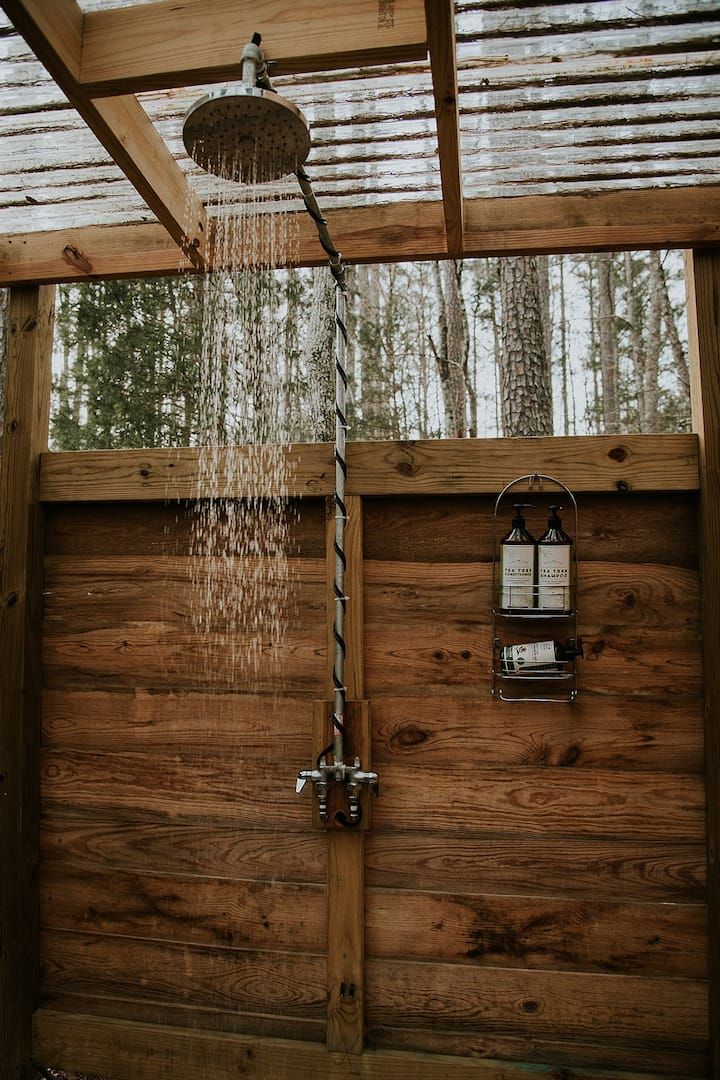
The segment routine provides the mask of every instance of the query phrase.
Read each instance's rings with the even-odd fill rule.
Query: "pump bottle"
[[[537,609],[559,612],[569,611],[571,607],[571,557],[572,539],[563,531],[559,511],[563,508],[551,505],[547,529],[537,542]]]
[[[531,508],[529,504],[514,504],[515,515],[512,519],[512,527],[501,543],[501,608],[506,609],[528,609],[534,606],[534,584],[536,553],[536,544],[534,539],[526,528],[525,518],[522,513],[525,508]]]

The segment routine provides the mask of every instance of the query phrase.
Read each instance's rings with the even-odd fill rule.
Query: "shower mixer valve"
[[[360,766],[360,759],[355,757],[353,765],[328,763],[325,756],[321,756],[315,769],[301,770],[298,774],[296,782],[296,794],[300,794],[308,781],[315,785],[315,792],[318,802],[318,813],[322,821],[328,821],[328,796],[329,784],[333,782],[344,783],[347,794],[347,816],[349,824],[358,824],[361,815],[360,798],[361,786],[366,783],[376,796],[379,794],[379,778],[376,772],[363,770]]]

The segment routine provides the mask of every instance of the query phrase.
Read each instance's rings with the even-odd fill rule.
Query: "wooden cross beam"
[[[181,250],[175,256],[178,270],[190,264],[200,268],[204,263],[207,234],[205,210],[162,138],[135,97],[131,95],[109,98],[92,98],[80,82],[84,17],[75,0],[53,0],[52,5],[43,0],[3,0],[3,6],[8,16],[99,140],[130,181]]]
[[[454,4],[453,0],[426,0],[427,23],[438,138],[438,146],[448,255],[459,259],[463,253],[464,227],[457,77]]]

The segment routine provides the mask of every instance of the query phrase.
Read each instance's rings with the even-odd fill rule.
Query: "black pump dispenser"
[[[543,610],[560,612],[569,610],[571,606],[570,590],[571,584],[571,552],[572,540],[563,530],[559,513],[562,507],[550,504],[550,514],[547,529],[539,539],[537,545],[537,607]]]
[[[527,529],[523,509],[532,508],[532,504],[514,503],[515,515],[512,519],[512,528],[503,539],[501,543],[501,608],[505,610],[527,609],[534,607],[534,582],[536,554],[536,544],[534,538]]]

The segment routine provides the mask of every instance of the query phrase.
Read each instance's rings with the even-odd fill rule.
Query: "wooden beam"
[[[580,195],[534,196],[467,200],[465,210],[465,255],[475,257],[514,254],[534,254],[584,251],[693,247],[717,244],[720,237],[720,186],[696,186],[687,188],[652,189]]]
[[[720,186],[605,193],[589,196],[540,196],[465,200],[465,257],[576,251],[699,247],[716,245],[720,240]],[[0,237],[0,286],[178,273],[178,254],[163,228],[148,223],[123,226],[99,226]],[[330,231],[347,264],[433,259],[447,257],[443,204],[438,202],[408,202],[327,212]],[[327,261],[311,221],[304,214],[300,218],[298,243],[292,247],[298,265],[322,265]]]
[[[395,0],[381,5],[375,0],[345,0],[343,4],[328,5],[326,0],[305,0],[296,6],[280,0],[267,0],[260,9],[256,3],[240,0],[162,0],[157,3],[88,13],[85,18],[81,62],[81,82],[93,93],[118,94],[239,78],[241,50],[256,31],[262,34],[262,47],[274,74],[306,72],[425,59],[427,44],[423,0]]]
[[[462,185],[456,53],[455,44],[455,6],[452,0],[425,0],[429,45],[438,136],[438,145],[448,254],[454,258],[462,258],[464,237],[464,218]]]
[[[692,425],[698,436],[701,493],[700,506],[700,554],[704,667],[708,879],[711,1064],[711,1076],[716,1080],[720,1075],[720,874],[720,666],[717,659],[720,646],[720,446],[720,249],[703,253],[691,252],[686,255],[686,277],[688,289],[688,320],[691,372]]]
[[[327,1045],[330,1051],[361,1055],[364,1043],[365,899],[365,831],[359,828],[349,829],[329,829],[328,834],[328,958],[327,973],[328,1007]],[[366,703],[363,714],[360,701],[364,692],[363,645],[364,641],[363,590],[363,529],[362,500],[355,495],[345,499],[348,515],[345,540],[347,566],[344,585],[348,599],[344,635],[346,643],[346,663],[344,677],[349,705],[346,720],[348,726],[360,724],[369,732]],[[335,569],[334,543],[335,537],[335,510],[333,502],[329,502],[326,538],[328,590],[328,691],[333,691],[332,665],[334,638],[332,630],[334,619],[333,585]],[[369,752],[362,754],[357,741],[354,748],[361,756],[361,765],[366,769],[370,768]]]
[[[191,264],[202,267],[207,240],[207,227],[204,207],[192,190],[161,136],[135,97],[131,95],[109,99],[92,99],[79,83],[83,17],[75,0],[55,0],[51,6],[43,0],[3,0],[3,6],[8,16],[96,136],[142,197]],[[177,255],[178,270],[186,259]]]
[[[413,442],[352,442],[348,444],[348,495],[435,494],[495,493],[514,476],[534,472],[540,462],[545,472],[558,476],[572,489],[591,492],[697,490],[699,485],[696,435],[628,435],[498,439],[420,440]],[[200,487],[203,451],[194,448],[114,451],[58,452],[42,455],[41,498],[47,502],[143,501],[184,500],[204,496],[235,497],[275,494],[258,465],[257,482],[239,489],[236,477],[249,475],[239,460],[250,451],[241,448],[227,451],[225,467],[220,463],[212,491]],[[298,444],[289,448],[289,496],[326,496],[333,491],[334,469],[331,444]]]
[[[40,623],[42,604],[42,509],[38,499],[40,453],[47,448],[50,395],[54,288],[46,286],[13,291],[10,302],[5,393],[5,416],[0,474],[0,790],[0,836],[2,840],[2,870],[0,882],[0,1078],[7,1080],[29,1075],[32,1014],[37,1002],[39,970],[38,946],[39,928],[36,876],[39,843]]]
[[[437,1054],[411,1053],[388,1050],[367,1051],[360,1057],[328,1052],[322,1044],[226,1034],[42,1010],[35,1017],[34,1060],[67,1071],[113,1076],[117,1080],[174,1080],[178,1076],[201,1076],[206,1080],[234,1080],[241,1075],[246,1080],[295,1080],[299,1078],[322,1078],[326,1080],[552,1080],[559,1075],[558,1067]],[[572,1080],[662,1080],[657,1075],[622,1071],[572,1067]]]

